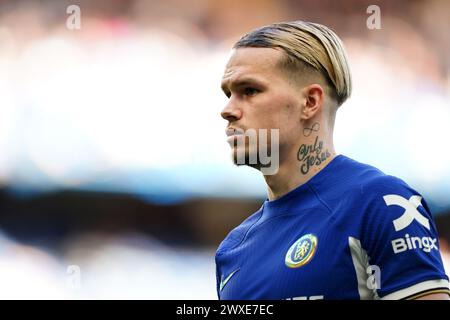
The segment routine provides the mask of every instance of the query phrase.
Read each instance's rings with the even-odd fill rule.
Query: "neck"
[[[280,154],[280,163],[278,172],[274,175],[265,175],[264,177],[268,186],[268,196],[269,200],[274,200],[279,198],[286,194],[290,191],[305,183],[324,168],[336,155],[333,144],[332,135],[326,138],[320,134],[306,136],[301,143],[293,147],[284,154]]]

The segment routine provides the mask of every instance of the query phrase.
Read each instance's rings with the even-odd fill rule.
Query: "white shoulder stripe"
[[[352,260],[355,270],[357,278],[358,284],[358,292],[361,300],[368,300],[379,299],[375,289],[370,289],[368,285],[368,276],[367,269],[369,266],[369,257],[366,251],[362,248],[360,240],[356,238],[352,237],[348,237],[349,248],[351,253]]]
[[[438,279],[432,280],[425,281],[397,291],[389,294],[380,299],[387,300],[396,300],[403,299],[418,293],[425,291],[434,289],[443,288],[449,289],[449,282],[444,279]]]

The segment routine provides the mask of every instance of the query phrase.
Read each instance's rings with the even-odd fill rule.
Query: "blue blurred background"
[[[214,250],[227,233],[260,206],[266,195],[264,180],[256,170],[232,166],[224,132],[226,122],[219,117],[226,100],[220,89],[220,81],[232,44],[243,34],[256,27],[278,21],[300,19],[322,23],[334,29],[346,44],[354,82],[353,96],[338,112],[335,136],[336,151],[402,178],[424,195],[436,218],[445,262],[449,267],[450,219],[450,39],[450,2],[436,0],[368,1],[218,0],[12,1],[2,0],[0,4],[0,298],[215,299]],[[367,6],[377,4],[381,10],[381,29],[367,29]],[[67,7],[74,4],[81,8],[81,29],[67,29]]]

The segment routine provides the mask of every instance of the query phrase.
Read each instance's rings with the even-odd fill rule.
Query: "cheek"
[[[287,135],[300,124],[296,120],[298,117],[297,113],[298,107],[296,106],[296,102],[291,95],[280,93],[262,95],[255,103],[249,111],[248,118],[255,119],[259,124],[255,123],[256,127],[263,128],[272,129],[272,128],[280,130],[280,134]]]
[[[283,107],[279,114],[280,130],[280,140],[289,143],[298,140],[301,133],[301,127],[300,116],[299,111],[301,109],[297,106],[295,101],[288,101]]]
[[[287,105],[290,101],[286,95],[278,92],[273,92],[270,94],[265,95],[263,103],[273,112],[277,112],[281,111],[282,108]]]
[[[294,103],[288,95],[284,95],[279,93],[277,94],[268,95],[261,100],[261,104],[262,104],[265,111],[273,116],[272,118],[278,118],[280,119],[285,117],[291,115],[294,109],[293,105]]]
[[[292,97],[288,96],[279,97],[278,101],[279,101],[278,107],[276,113],[280,123],[280,129],[286,131],[291,131],[296,129],[300,124],[299,118],[300,116],[299,112],[300,108],[298,106],[298,102],[293,99]]]

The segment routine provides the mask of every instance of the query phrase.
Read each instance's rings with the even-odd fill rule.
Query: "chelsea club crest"
[[[292,268],[297,268],[302,266],[308,263],[313,257],[315,253],[317,246],[317,237],[313,234],[306,234],[297,240],[289,249],[286,255],[285,259],[285,263],[287,267]]]

